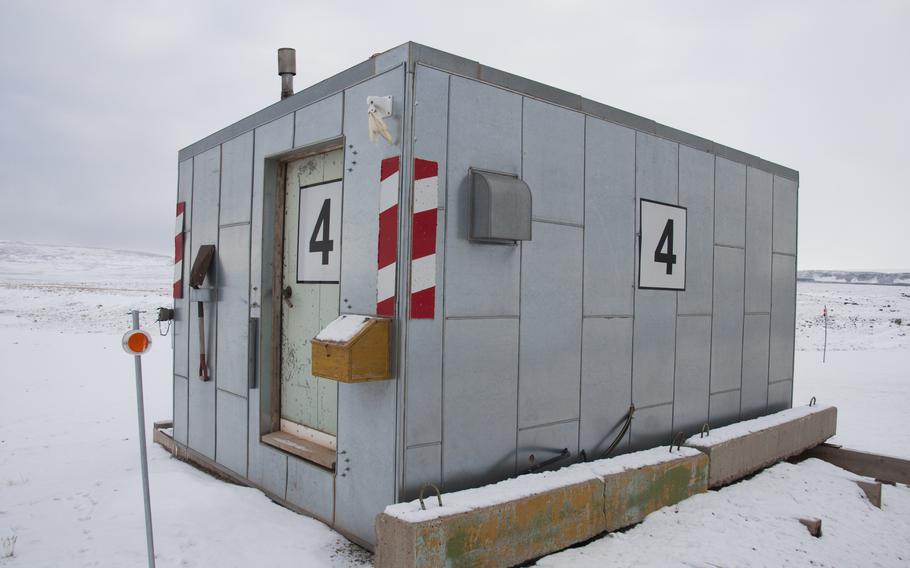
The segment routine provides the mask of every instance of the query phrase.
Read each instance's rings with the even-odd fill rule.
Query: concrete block
[[[872,482],[861,480],[856,480],[855,482],[864,493],[869,502],[874,506],[881,509],[882,505],[882,484],[879,482]]]
[[[767,416],[734,424],[712,431],[706,437],[692,436],[683,445],[703,451],[710,458],[708,487],[714,488],[728,484],[784,459],[801,453],[820,444],[836,433],[837,408],[829,406],[808,406],[789,409]]]
[[[376,520],[377,544],[375,564],[378,568],[480,566],[512,566],[591,538],[600,533],[604,524],[603,485],[596,477],[590,476],[586,480],[488,506],[476,508],[451,515],[435,516],[431,509],[401,518],[384,512]],[[442,496],[445,503],[457,494]],[[426,520],[420,520],[420,513],[428,513]],[[457,505],[448,509],[458,511]]]
[[[799,522],[805,526],[809,532],[811,536],[818,538],[822,537],[822,523],[821,519],[817,518],[799,518]]]
[[[641,522],[650,513],[663,507],[673,505],[695,494],[706,492],[709,467],[707,454],[690,448],[681,448],[670,453],[665,446],[652,450],[638,452],[590,464],[592,471],[600,476],[604,484],[604,504],[605,510],[603,531],[612,531]],[[623,459],[637,463],[624,464]]]

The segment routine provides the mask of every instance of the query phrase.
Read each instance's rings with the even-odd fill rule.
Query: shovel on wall
[[[201,287],[209,271],[215,255],[215,245],[202,245],[198,251],[190,273],[190,286],[196,290]],[[199,376],[204,382],[210,379],[206,361],[205,346],[204,302],[200,300],[197,302],[199,333],[199,352],[200,356],[199,371]]]

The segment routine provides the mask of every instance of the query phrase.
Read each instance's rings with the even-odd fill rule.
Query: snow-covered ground
[[[0,567],[143,566],[145,547],[138,466],[132,360],[120,351],[120,336],[128,327],[127,309],[144,309],[143,325],[158,340],[144,359],[147,422],[171,417],[170,338],[157,336],[154,308],[169,304],[170,258],[146,254],[0,241],[0,486],[0,558],[3,539],[16,536],[15,556],[0,559]],[[814,459],[799,465],[780,464],[752,479],[657,512],[639,526],[538,561],[541,566],[651,566],[910,565],[910,489],[885,486],[882,511],[869,506],[851,480],[854,476]],[[910,287],[799,283],[795,404],[804,404],[813,394],[821,403],[839,406],[838,443],[910,458],[910,424],[905,410],[910,404]],[[221,482],[173,458],[154,444],[148,446],[158,566],[369,566],[370,557],[322,524],[273,504],[258,491]],[[824,537],[814,540],[794,518],[801,516],[822,517]],[[825,304],[829,306],[828,360],[822,364],[820,315]]]

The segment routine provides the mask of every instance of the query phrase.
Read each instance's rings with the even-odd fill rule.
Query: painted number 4
[[[329,255],[334,249],[334,242],[330,237],[331,199],[325,199],[317,218],[315,226],[309,240],[309,252],[314,253],[321,253],[321,265],[329,265]]]
[[[685,290],[686,270],[686,233],[687,211],[684,207],[645,199],[640,199],[639,268],[639,288],[662,290]]]
[[[674,221],[672,218],[667,220],[656,248],[654,251],[654,263],[665,264],[666,268],[666,274],[671,275],[673,271],[673,265],[678,261],[673,249],[674,229]]]

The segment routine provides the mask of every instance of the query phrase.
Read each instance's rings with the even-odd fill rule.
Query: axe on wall
[[[201,287],[211,267],[215,254],[215,245],[202,245],[198,251],[190,273],[190,287],[197,289]],[[204,302],[200,300],[197,303],[198,307],[199,341],[199,351],[200,355],[199,372],[199,376],[204,382],[210,379],[206,361],[205,346]]]

